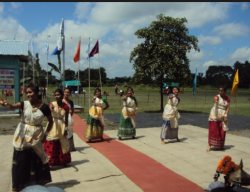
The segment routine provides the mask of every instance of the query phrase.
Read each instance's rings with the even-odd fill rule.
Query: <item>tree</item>
[[[229,87],[231,86],[232,78],[232,76],[234,72],[231,66],[225,66],[221,65],[219,66],[209,66],[206,72],[206,79],[207,83],[213,86],[215,86],[217,87],[221,85],[225,85]]]
[[[239,77],[239,83],[238,87],[243,88],[249,88],[250,84],[250,63],[247,61],[246,60],[244,64],[238,61],[236,62],[235,63],[233,67],[234,69],[233,75],[231,79],[231,83],[232,81],[233,83],[233,79],[235,74],[237,70],[238,69],[239,69],[238,73]],[[231,84],[232,87],[232,83]]]
[[[56,80],[62,82],[63,80],[63,73],[61,71],[61,61],[60,54],[57,54],[58,60],[58,68],[55,64],[51,63],[49,63],[47,64],[51,67],[51,71],[50,72],[54,71],[53,70],[59,74],[59,78],[56,78]]]
[[[96,69],[90,68],[90,86],[96,86],[94,87],[100,86],[100,81],[99,68]],[[83,71],[79,70],[79,75],[80,81],[82,86],[89,86],[88,68],[87,68]],[[101,80],[102,84],[105,84],[106,82],[107,76],[105,68],[101,67],[100,66]],[[76,77],[78,77],[78,71],[76,74]]]
[[[65,71],[65,81],[76,80],[76,76],[75,71],[68,69],[66,70]]]
[[[39,54],[37,53],[36,52],[35,57],[33,57],[29,50],[28,54],[29,62],[25,62],[25,68],[22,67],[24,67],[24,62],[21,63],[20,68],[20,83],[23,83],[23,80],[26,84],[33,83],[33,61],[35,61],[34,64],[34,74],[35,84],[37,84],[39,86],[44,86],[46,85],[47,71],[41,68],[40,62],[39,59]],[[25,77],[23,77],[23,69],[24,69]],[[50,75],[51,75],[51,73],[47,73]]]
[[[133,69],[135,69],[135,73],[132,79],[136,82],[140,82],[145,84],[152,83],[156,84],[162,89],[164,81],[165,82],[169,83],[174,81],[175,82],[184,83],[186,80],[191,78],[191,73],[189,67],[189,60],[187,57],[186,53],[193,49],[196,51],[200,51],[198,44],[198,39],[194,36],[190,36],[188,29],[185,25],[188,19],[184,18],[174,18],[167,16],[162,15],[164,14],[160,14],[156,16],[157,20],[152,22],[149,27],[137,30],[134,34],[139,38],[144,39],[144,42],[136,46],[130,55],[130,63],[133,62]],[[163,95],[161,90],[161,111],[163,111]]]

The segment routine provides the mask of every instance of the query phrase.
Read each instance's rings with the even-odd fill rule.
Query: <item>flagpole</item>
[[[88,60],[89,64],[88,74],[89,82],[89,109],[90,107],[90,61],[89,52],[88,54],[88,58],[89,62]],[[90,36],[89,38],[89,43],[90,41]]]
[[[63,32],[63,83],[64,81],[63,86],[63,91],[65,88],[65,49],[66,51],[65,46],[65,38],[64,31]],[[63,29],[64,30],[64,26]]]
[[[236,116],[237,104],[237,93],[236,91],[235,100],[236,98],[236,103],[235,114]]]
[[[80,59],[80,52],[79,54],[78,67],[78,82],[80,82],[79,79],[79,67],[80,63],[79,65]],[[78,86],[78,94],[80,94],[79,89],[79,83]],[[79,36],[79,43],[81,40],[81,36]]]
[[[46,50],[47,52],[47,84],[46,82],[47,91],[45,88],[46,98],[47,102],[48,101],[47,97],[48,93],[48,49]],[[47,44],[48,42],[48,34],[47,36]]]
[[[25,82],[24,84],[25,76],[25,62],[23,62],[23,96],[22,94],[23,98],[23,102],[24,101],[25,89]]]
[[[101,78],[100,65],[100,55],[99,57],[100,51],[100,47],[98,51],[99,52],[98,55],[98,59],[99,63],[98,61],[99,65],[99,72],[100,80],[101,92],[102,94],[102,87]],[[99,40],[98,43],[99,44]],[[98,46],[99,46],[100,45],[98,45]]]
[[[33,70],[33,84],[35,84],[34,71],[34,57],[33,59],[34,51],[34,42],[33,44],[34,40],[34,34],[32,34],[32,56]]]

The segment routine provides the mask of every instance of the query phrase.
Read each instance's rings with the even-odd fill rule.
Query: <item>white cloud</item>
[[[210,45],[216,45],[222,43],[222,41],[220,37],[218,36],[207,36],[199,35],[199,38],[198,36],[199,44],[198,42],[199,46],[200,46],[204,44],[205,45],[209,44]]]
[[[248,2],[242,2],[241,7],[241,8],[243,11],[249,8]]]
[[[230,23],[226,24],[223,24],[219,26],[217,26],[211,31],[217,34],[227,38],[231,38],[235,36],[247,36],[250,30],[250,29],[246,24],[242,23]]]
[[[209,61],[204,63],[203,66],[204,68],[208,68],[210,66],[218,65],[218,62],[216,61],[211,60]]]
[[[235,61],[233,62],[239,61],[244,63],[247,59],[248,60],[250,61],[250,48],[249,48],[245,46],[245,47],[238,48],[233,54],[229,55],[228,60]]]
[[[96,3],[92,10],[90,15],[90,19],[92,22],[96,22],[104,24],[110,24],[119,23],[127,21],[134,24],[138,24],[142,26],[150,23],[154,20],[156,20],[156,15],[162,13],[167,16],[176,17],[186,17],[188,20],[188,27],[200,27],[207,23],[224,20],[227,16],[228,7],[223,6],[219,4],[213,5],[210,3],[203,2],[197,3],[190,2],[186,3],[180,2],[175,3],[171,2],[115,2],[110,3],[104,2],[106,3]]]
[[[3,13],[4,9],[4,3],[2,2],[0,2],[0,15]]]
[[[78,19],[83,19],[88,17],[89,15],[89,13],[91,9],[91,3],[89,2],[78,2],[77,4],[76,2],[75,8],[76,6],[75,13],[74,13]]]
[[[17,9],[21,7],[22,6],[21,3],[17,2],[11,2],[11,6],[13,9]]]

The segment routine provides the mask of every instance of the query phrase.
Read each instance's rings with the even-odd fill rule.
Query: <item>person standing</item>
[[[68,139],[70,147],[70,151],[76,151],[74,144],[73,135],[73,128],[74,122],[72,117],[74,113],[74,105],[73,101],[69,99],[70,94],[71,96],[71,92],[70,88],[65,88],[64,91],[64,95],[63,102],[69,106],[68,124]]]
[[[104,123],[104,119],[103,115],[104,111],[105,110],[109,108],[109,103],[108,103],[106,98],[101,96],[101,90],[98,88],[96,88],[94,92],[94,96],[92,99],[93,106],[89,109],[89,112],[87,120],[87,124],[85,132],[85,138],[88,139],[88,142],[91,142],[91,140],[96,139],[101,139],[103,142],[103,133],[105,124]],[[104,103],[107,106],[103,107]]]
[[[114,88],[116,95],[119,94],[117,92],[118,90],[117,83]]]
[[[120,141],[121,139],[121,137],[132,137],[132,139],[135,139],[136,133],[136,123],[135,116],[137,113],[138,107],[138,103],[136,99],[133,95],[134,95],[134,92],[132,87],[128,87],[126,93],[126,95],[123,99],[123,107],[120,118],[119,126],[118,130],[117,135],[119,138]],[[134,107],[135,105],[135,109]]]
[[[165,106],[164,111],[162,116],[163,120],[160,137],[161,139],[161,144],[165,144],[164,139],[176,139],[178,143],[180,141],[178,137],[178,131],[179,127],[178,124],[178,120],[180,117],[180,115],[177,109],[178,103],[179,105],[180,100],[178,96],[180,91],[178,87],[173,87],[172,89],[172,93],[169,94],[168,98],[168,102]]]
[[[210,113],[208,120],[209,121],[208,140],[208,146],[206,149],[207,152],[209,152],[212,146],[218,147],[222,149],[224,148],[226,133],[228,129],[228,125],[227,116],[229,112],[230,104],[230,98],[226,95],[227,87],[221,85],[219,88],[219,94],[214,97],[214,105],[211,110]]]
[[[54,122],[51,130],[50,130],[45,142],[44,143],[44,147],[45,151],[50,157],[49,161],[49,165],[50,167],[55,166],[65,166],[69,163],[71,162],[71,156],[69,148],[69,144],[67,136],[68,126],[68,122],[69,106],[66,104],[62,102],[64,95],[63,91],[61,89],[57,89],[54,93],[55,93],[55,97],[56,101],[50,103],[50,108],[51,112]]]
[[[2,99],[0,102],[0,104],[4,106],[10,110],[17,109],[21,109],[21,122],[18,124],[14,134],[13,141],[14,150],[13,154],[12,175],[12,191],[18,192],[25,188],[26,186],[31,185],[44,185],[52,181],[51,178],[50,169],[48,164],[49,160],[49,156],[45,152],[42,143],[45,141],[49,131],[50,131],[53,124],[53,120],[51,114],[48,104],[42,103],[42,99],[39,95],[39,87],[31,84],[26,88],[26,94],[29,101],[24,101],[13,104],[9,104],[6,100]],[[45,115],[48,121],[48,123],[45,133],[42,124]]]

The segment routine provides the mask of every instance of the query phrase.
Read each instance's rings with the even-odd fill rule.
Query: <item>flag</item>
[[[47,39],[45,49],[45,53],[48,54],[49,52],[49,44]]]
[[[91,51],[89,55],[89,57],[93,57],[95,54],[99,53],[99,42],[98,39],[95,45]]]
[[[55,49],[52,54],[53,55],[57,55],[61,53],[62,50],[63,52],[64,44],[64,18],[62,18],[62,20],[59,31],[59,36],[57,41],[57,45]]]
[[[234,95],[237,93],[237,87],[239,83],[238,70],[239,69],[237,69],[234,79],[232,87],[231,95],[233,96]]]
[[[196,88],[197,78],[197,70],[196,68],[196,72],[193,85],[193,94],[194,96],[196,92]]]
[[[73,59],[74,61],[75,62],[76,62],[80,60],[80,48],[81,40],[79,40],[78,46],[75,54]]]
[[[86,52],[88,55],[87,60],[89,58],[90,48],[90,40],[89,40],[86,50]]]

